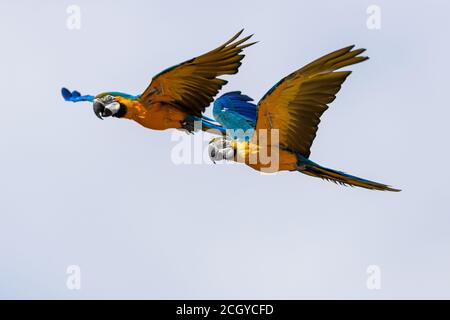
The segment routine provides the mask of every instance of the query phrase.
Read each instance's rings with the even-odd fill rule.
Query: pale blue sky
[[[2,1],[0,7],[2,50],[0,62],[0,84],[3,92],[0,125],[0,298],[376,298],[450,298],[450,216],[448,190],[450,153],[448,147],[450,108],[448,104],[449,1],[259,1],[76,1]],[[401,188],[401,193],[376,192],[339,186],[296,173],[264,176],[244,166],[176,165],[171,162],[171,131],[150,131],[130,121],[113,119],[101,122],[94,115],[89,104],[65,104],[58,92],[63,85],[89,95],[110,89],[140,94],[152,76],[165,68],[216,47],[243,27],[261,42],[245,51],[247,55],[239,72],[221,92],[240,89],[257,100],[282,77],[323,54],[351,44],[366,48],[371,60],[358,65],[323,118],[310,158],[324,165]],[[82,275],[82,290],[72,292],[66,288],[66,267],[79,264]],[[366,289],[366,267],[379,264],[382,274],[382,290]],[[366,29],[366,8],[372,4],[380,5],[382,17],[381,30]],[[81,6],[81,30],[73,31],[66,29],[67,6],[73,4]]]

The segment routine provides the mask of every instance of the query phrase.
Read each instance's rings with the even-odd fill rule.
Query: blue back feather
[[[241,129],[245,131],[249,129],[253,129],[255,126],[257,115],[257,106],[249,101],[253,101],[253,99],[246,95],[242,95],[240,91],[235,91],[224,94],[214,102],[213,111],[213,116],[224,128],[236,130]]]

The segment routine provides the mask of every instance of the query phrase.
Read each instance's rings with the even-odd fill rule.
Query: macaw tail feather
[[[308,163],[301,166],[301,168],[299,171],[310,176],[317,177],[343,185],[347,185],[360,187],[373,190],[377,190],[399,192],[401,190],[390,187],[390,186],[361,178],[347,174],[343,172],[323,167],[312,162],[313,161],[308,161]]]

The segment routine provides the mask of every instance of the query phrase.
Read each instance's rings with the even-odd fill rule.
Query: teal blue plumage
[[[235,91],[224,94],[214,102],[213,111],[213,115],[216,121],[222,125],[226,130],[239,130],[239,132],[234,132],[233,134],[235,139],[243,139],[241,135],[245,134],[248,138],[252,136],[255,127],[257,111],[256,104],[252,103],[253,99],[246,95],[242,95],[240,91]]]

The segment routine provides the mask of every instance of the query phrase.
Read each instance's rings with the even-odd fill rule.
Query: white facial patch
[[[209,154],[210,158],[214,161],[229,160],[233,160],[234,156],[234,150],[231,145],[230,141],[223,139],[219,139],[209,144],[208,151],[209,149]]]
[[[219,156],[220,154],[221,159],[226,160],[233,160],[234,155],[234,151],[233,148],[226,148],[219,151]]]
[[[105,105],[105,108],[111,111],[114,116],[120,109],[120,103],[119,103],[115,101],[109,104]]]

